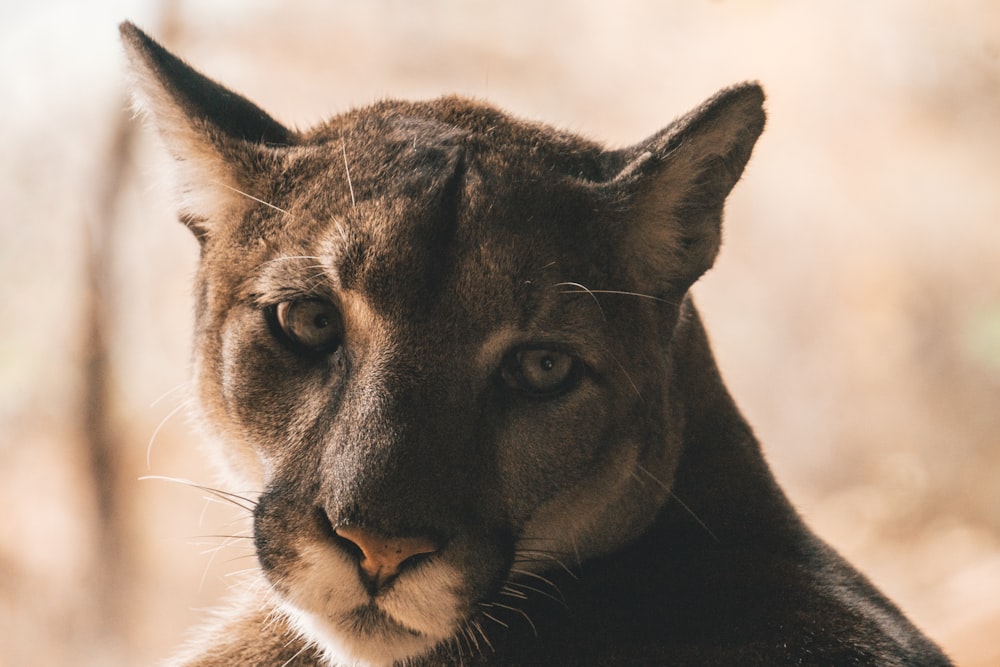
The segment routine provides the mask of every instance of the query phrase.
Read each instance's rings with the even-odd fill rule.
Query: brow
[[[243,284],[240,291],[242,297],[260,307],[264,307],[294,298],[329,297],[338,286],[337,273],[333,268],[330,258],[313,255],[281,255],[263,262],[253,269]]]

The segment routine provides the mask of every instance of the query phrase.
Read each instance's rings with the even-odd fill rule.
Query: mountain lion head
[[[718,249],[724,200],[739,178],[764,125],[763,93],[755,83],[728,88],[639,144],[618,150],[516,118],[483,103],[452,97],[417,103],[386,101],[340,115],[306,132],[288,129],[249,102],[195,72],[129,24],[123,30],[143,108],[148,110],[178,166],[180,217],[200,241],[195,364],[202,414],[238,487],[258,489],[253,519],[255,551],[275,605],[301,635],[332,661],[386,666],[459,641],[478,641],[484,625],[530,623],[518,613],[520,598],[555,594],[544,575],[614,551],[646,531],[671,493],[685,421],[675,408],[682,387],[670,382],[674,331],[693,312],[685,294],[692,283],[712,265]]]

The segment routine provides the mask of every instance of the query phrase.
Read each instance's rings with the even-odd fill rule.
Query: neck
[[[760,538],[762,532],[783,532],[798,524],[794,511],[777,485],[764,459],[758,442],[723,383],[706,334],[694,304],[688,298],[683,305],[670,350],[673,366],[671,394],[683,407],[683,428],[682,451],[671,496],[662,519],[674,527],[686,526],[707,535],[713,540],[729,542]]]

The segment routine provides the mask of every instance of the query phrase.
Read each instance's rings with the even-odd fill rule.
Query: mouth
[[[377,586],[371,585],[364,561],[381,559],[393,566],[392,559],[365,542],[359,547],[354,539],[338,534],[326,514],[297,512],[302,503],[274,492],[260,498],[255,513],[255,531],[258,559],[282,612],[300,635],[338,663],[388,667],[455,643],[483,621],[479,600],[493,600],[509,574],[512,540],[503,533],[481,529],[460,533],[427,557],[411,561]]]
[[[353,634],[364,637],[372,637],[385,638],[389,636],[404,636],[414,638],[422,638],[423,634],[404,625],[380,608],[373,601],[365,605],[357,607],[344,615],[344,624],[350,629]]]

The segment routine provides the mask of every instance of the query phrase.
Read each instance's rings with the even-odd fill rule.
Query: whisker
[[[167,390],[152,402],[149,407],[154,408],[162,401],[174,394],[189,387],[191,381],[185,381],[178,384],[172,388]]]
[[[558,587],[554,582],[543,576],[529,571],[516,568],[510,568],[511,573],[535,579],[540,581],[551,587],[553,590],[559,591]]]
[[[212,495],[202,496],[206,503],[212,503],[224,505],[236,506],[249,512],[253,512],[253,508],[244,506],[233,500],[222,496],[212,491]]]
[[[616,364],[622,372],[630,385],[635,392],[639,399],[643,399],[642,394],[629,373],[625,367],[617,357],[609,349],[609,354],[614,360]]]
[[[552,537],[536,536],[521,536],[517,538],[519,543],[526,542],[547,542],[552,543],[558,541],[557,539]]]
[[[652,481],[658,485],[677,501],[680,506],[699,524],[716,543],[720,543],[719,539],[716,535],[702,519],[669,487],[660,480],[641,464],[637,464],[637,469],[647,475]]]
[[[221,182],[216,183],[227,189],[279,212],[285,215],[291,216],[291,214],[287,211],[264,200],[258,198],[245,192]]]
[[[158,424],[153,431],[147,444],[146,453],[146,462],[147,470],[151,470],[152,466],[151,461],[153,446],[158,435],[168,421],[183,409],[191,405],[191,400],[185,400],[172,409]],[[162,400],[157,398],[157,401]]]
[[[147,475],[139,477],[139,481],[146,481],[151,480],[172,482],[200,490],[206,492],[216,499],[231,504],[248,512],[252,512],[258,503],[246,497],[233,493],[224,491],[203,485],[185,479],[158,475]]]
[[[313,260],[317,262],[322,262],[323,258],[318,256],[310,255],[281,255],[283,256],[274,257],[262,262],[256,266],[254,270],[258,271],[271,264],[282,262],[297,260]]]
[[[709,527],[673,490],[668,489],[668,493],[677,501],[686,512],[690,514],[709,535],[716,543],[720,543],[719,539],[713,531]]]
[[[477,630],[484,642],[489,648],[491,652],[495,652],[495,648],[494,648],[480,622],[477,620],[472,623],[473,628]],[[478,641],[477,646],[478,648]]]
[[[575,558],[578,568],[582,568],[582,559],[576,534],[571,535],[571,543],[573,550],[573,554]]]
[[[675,302],[651,295],[629,291],[617,290],[595,290],[586,288],[581,285],[573,283],[560,283],[555,286],[574,286],[582,288],[578,290],[564,290],[562,293],[570,294],[575,293],[585,292],[593,295],[598,294],[602,294],[626,296],[630,296],[647,299],[670,305],[675,305]]]
[[[320,285],[324,283],[329,277],[325,267],[319,265],[315,267],[305,267],[308,268],[317,268],[322,270],[312,275],[305,278],[304,282],[306,285],[306,292],[311,293]]]
[[[346,141],[342,141],[342,151],[346,175],[351,197],[352,208],[356,208],[356,202],[348,161],[346,150]]]
[[[201,555],[205,555],[211,553],[216,553],[233,546],[236,542],[235,540],[227,539],[215,544],[209,548],[205,549],[201,552]],[[202,544],[209,544],[206,542],[193,542],[197,545]]]
[[[263,629],[269,631],[277,624],[287,618],[287,614],[283,611],[275,604],[272,604],[269,612],[266,614],[262,624]],[[256,581],[259,583],[259,579]]]
[[[203,551],[201,555],[210,554],[203,569],[199,584],[198,590],[200,591],[204,590],[205,585],[209,572],[213,565],[218,554],[225,548],[226,544],[224,543],[212,549]]]
[[[341,240],[346,245],[350,239],[350,237],[345,228],[341,222],[338,218],[333,218],[333,224],[335,225]]]
[[[507,586],[516,586],[533,592],[548,598],[568,608],[568,604],[559,589],[555,589],[558,594],[558,597],[536,587],[533,587],[522,582],[508,582]],[[520,596],[523,596],[523,599],[527,599],[528,595],[518,592]]]
[[[463,643],[471,651],[471,646],[468,645],[468,640],[466,636],[466,629],[464,625],[460,625],[457,630],[457,631],[451,638],[449,642],[449,647],[457,657],[458,663],[463,664]]]
[[[470,623],[463,623],[462,629],[468,645],[470,656],[474,656],[476,654],[482,654],[482,649],[480,645],[474,629]]]
[[[534,636],[538,637],[537,629],[527,613],[521,609],[514,607],[498,603],[493,603],[494,606],[520,614],[527,622],[532,629]]]
[[[247,526],[248,521],[252,520],[252,515],[241,515],[228,520],[221,526],[228,528],[238,524],[244,526],[244,530],[248,529]]]
[[[240,576],[251,573],[255,573],[259,571],[259,569],[255,567],[251,568],[248,568],[227,573],[223,576],[227,578]]]
[[[484,611],[480,611],[481,614],[486,617],[503,627],[509,629],[509,625],[500,620],[494,616]],[[482,606],[482,603],[479,605]]]
[[[301,655],[309,648],[309,644],[305,643],[299,650],[286,661],[279,667],[287,667]],[[287,647],[294,639],[288,642]]]
[[[244,561],[250,559],[257,559],[257,555],[255,551],[250,553],[246,553],[242,555],[233,557],[225,561],[226,564],[230,564],[239,561]],[[254,567],[238,571],[243,573],[252,572],[260,572],[260,567]]]
[[[518,599],[523,600],[527,600],[528,596],[524,592],[512,589],[509,584],[505,584],[500,590],[499,594]]]
[[[591,296],[598,308],[604,321],[607,322],[607,318],[602,306],[596,296],[595,292],[591,290],[582,284],[574,282],[561,282],[552,286],[555,287],[576,287],[576,290],[565,290],[561,292],[566,294],[579,293],[585,293]]]
[[[561,293],[566,294],[575,294],[584,293],[591,296],[598,308],[604,321],[608,321],[607,317],[596,294],[627,295],[651,299],[666,303],[670,303],[665,300],[654,296],[625,291],[615,290],[593,290],[580,283],[574,282],[561,282],[556,284],[552,287],[573,287],[578,289],[566,290],[562,290]],[[637,395],[641,400],[642,395],[632,378],[625,367],[615,355],[611,354],[612,357],[625,376],[630,385]]]
[[[544,559],[557,565],[574,579],[578,579],[578,577],[563,561],[549,553],[533,550],[529,551],[521,551],[515,559],[515,562],[542,562]],[[526,560],[523,556],[536,556],[540,557],[530,561]]]
[[[513,561],[514,564],[526,564],[549,563],[556,559],[555,557],[535,551],[527,551],[525,552],[521,552],[516,555]]]
[[[190,539],[190,543],[196,546],[209,546],[213,549],[222,549],[239,544],[243,540],[252,540],[254,536],[246,535],[231,536],[219,535],[206,535]],[[207,553],[210,549],[206,549],[203,553]]]

